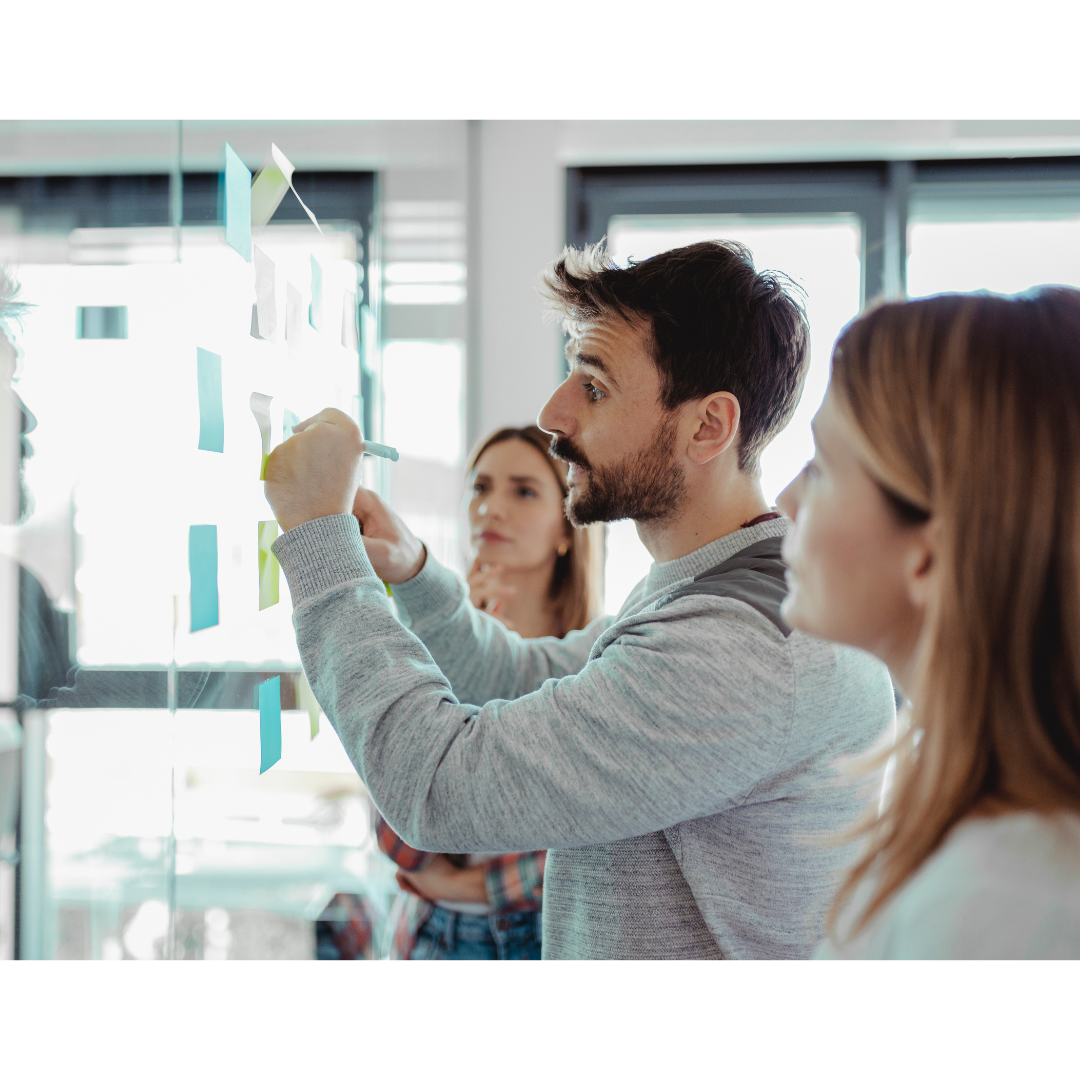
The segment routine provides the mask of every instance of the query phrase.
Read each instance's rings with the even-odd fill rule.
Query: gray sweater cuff
[[[413,625],[441,612],[449,614],[456,610],[462,599],[464,584],[457,574],[438,563],[428,551],[424,566],[418,574],[409,580],[392,586],[392,594],[400,614],[404,615],[408,624]]]
[[[286,575],[295,607],[327,590],[360,578],[377,578],[366,554],[357,520],[350,514],[340,514],[308,521],[286,532],[273,543],[272,549]]]

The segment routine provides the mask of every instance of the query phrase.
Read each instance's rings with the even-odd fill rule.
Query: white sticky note
[[[259,476],[260,480],[265,479],[265,465],[271,449],[271,441],[272,433],[270,408],[273,397],[254,392],[250,396],[250,407],[260,430],[262,442],[262,456]]]
[[[292,182],[294,167],[276,145],[272,143],[271,154],[282,175],[308,217],[320,233],[323,233],[315,216],[299,196]]]
[[[274,262],[256,245],[253,249],[253,260],[255,268],[255,279],[258,337],[275,344],[278,338],[275,269]]]

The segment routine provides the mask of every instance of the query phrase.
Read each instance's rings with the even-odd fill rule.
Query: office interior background
[[[373,956],[385,955],[397,894],[392,865],[376,850],[363,788],[327,721],[308,709],[284,586],[280,603],[260,609],[257,522],[272,517],[257,479],[262,444],[247,394],[263,392],[300,417],[331,403],[356,417],[368,437],[399,448],[397,463],[365,459],[365,475],[447,566],[469,566],[464,467],[470,446],[496,426],[530,423],[565,372],[561,328],[543,318],[536,277],[564,246],[601,240],[620,264],[703,238],[743,240],[760,267],[787,271],[806,291],[813,361],[797,416],[764,455],[761,481],[770,502],[812,453],[809,424],[826,386],[831,345],[841,327],[873,299],[982,288],[1009,293],[1052,281],[1080,287],[1080,121],[403,121],[0,122],[0,262],[13,268],[32,309],[17,328],[16,390],[37,421],[25,474],[35,507],[24,524],[3,526],[0,702],[17,696],[17,562],[28,568],[67,617],[72,656],[98,689],[98,707],[0,712],[0,957],[36,959],[297,959],[315,956],[316,920],[336,892],[366,895],[375,921]],[[276,265],[274,306],[289,335],[253,336],[253,267],[225,242],[220,179],[228,143],[254,173],[277,145],[296,168],[293,187],[254,242]],[[202,521],[217,523],[219,625],[191,631],[187,528]],[[222,356],[226,441],[222,455],[198,451],[197,348]],[[631,523],[606,528],[604,610],[614,613],[649,564]],[[269,677],[281,677],[281,761],[260,774],[260,722],[252,692]],[[17,495],[18,433],[0,449],[5,506]],[[136,707],[122,688],[140,686]],[[189,708],[188,688],[206,687]]]

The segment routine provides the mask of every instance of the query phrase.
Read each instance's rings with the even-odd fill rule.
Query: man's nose
[[[541,429],[550,434],[568,437],[574,434],[576,427],[569,405],[571,388],[568,377],[553,393],[538,415],[537,424]]]

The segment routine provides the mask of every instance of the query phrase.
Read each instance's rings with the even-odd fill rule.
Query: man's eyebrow
[[[619,386],[618,381],[611,371],[609,366],[600,357],[590,354],[577,352],[574,357],[575,361],[581,365],[591,367],[603,374],[612,384],[617,390]]]

